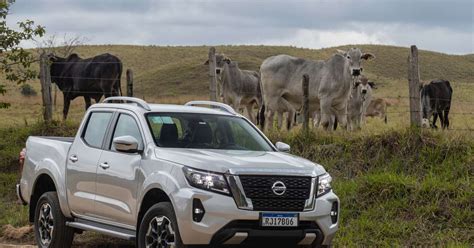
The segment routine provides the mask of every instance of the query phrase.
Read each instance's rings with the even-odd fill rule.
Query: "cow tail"
[[[119,66],[118,80],[117,85],[118,83],[118,89],[120,96],[123,96],[121,85],[121,81],[122,69],[122,63],[120,63]]]
[[[263,130],[265,126],[265,102],[264,102],[262,89],[264,88],[262,86],[261,73],[259,69],[258,76],[258,83],[257,88],[258,94],[258,98],[260,102],[261,106],[259,110],[259,112],[257,116],[258,122]]]
[[[262,104],[259,111],[258,115],[259,123],[262,129],[264,128],[265,124],[265,105],[262,101]]]

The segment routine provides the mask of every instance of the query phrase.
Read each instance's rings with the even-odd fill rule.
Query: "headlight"
[[[332,177],[327,173],[324,174],[318,177],[318,190],[317,195],[318,197],[323,195],[331,191],[332,187],[331,186]]]
[[[200,171],[186,167],[183,167],[183,171],[186,178],[190,185],[197,188],[227,195],[230,195],[229,189],[225,178],[223,174],[213,173],[212,172]]]

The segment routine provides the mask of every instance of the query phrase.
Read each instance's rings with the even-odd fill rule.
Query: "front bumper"
[[[187,188],[181,190],[174,194],[172,199],[174,206],[181,238],[184,244],[203,245],[211,244],[215,245],[228,244],[252,244],[264,241],[265,247],[274,241],[280,245],[286,245],[303,243],[312,240],[313,244],[319,244],[326,245],[331,244],[333,238],[338,228],[338,222],[333,223],[331,219],[331,208],[334,202],[338,202],[338,212],[340,208],[339,199],[332,191],[316,199],[315,207],[312,211],[299,212],[301,227],[293,228],[263,228],[259,226],[260,211],[251,211],[238,209],[234,200],[231,196],[227,196],[192,188]],[[192,212],[192,205],[193,199],[198,199],[202,202],[205,212],[203,219],[199,222],[193,221]]]

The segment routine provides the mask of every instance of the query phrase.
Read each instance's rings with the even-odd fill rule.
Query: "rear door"
[[[69,152],[66,169],[67,177],[66,183],[67,185],[67,194],[69,206],[72,212],[77,215],[91,216],[94,211],[94,204],[96,192],[96,171],[99,159],[102,153],[102,148],[105,141],[105,137],[113,116],[113,111],[91,111],[86,118],[88,118],[82,129],[79,137],[76,138],[71,147]]]
[[[127,135],[134,137],[139,141],[139,150],[143,150],[144,145],[143,138],[143,130],[140,129],[139,120],[132,112],[122,111],[117,114],[111,130],[113,130],[109,136],[107,145],[100,158],[97,170],[97,178],[96,182],[97,188],[97,195],[95,203],[95,212],[98,217],[106,221],[128,225],[133,227],[137,224],[134,216],[137,216],[137,210],[138,182],[140,179],[140,167],[142,156],[140,153],[125,153],[116,151],[112,143],[114,138]]]

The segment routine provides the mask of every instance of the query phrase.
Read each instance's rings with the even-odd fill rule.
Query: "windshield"
[[[265,139],[246,121],[239,117],[219,115],[200,114],[190,113],[152,113],[147,115],[147,119],[156,144],[161,147],[188,148],[213,149],[234,150],[269,151],[273,151],[271,147]]]

